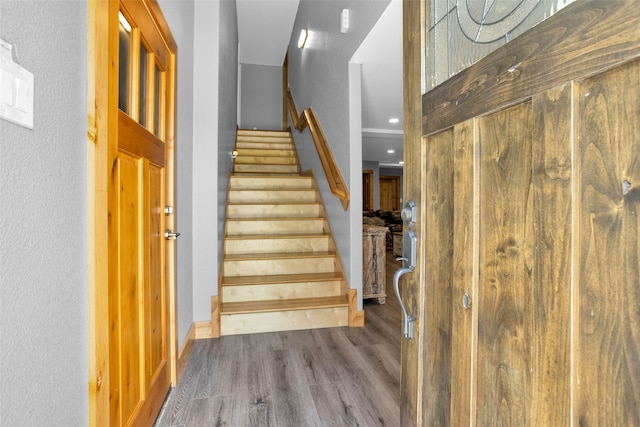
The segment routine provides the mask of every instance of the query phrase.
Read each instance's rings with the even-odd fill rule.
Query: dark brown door
[[[640,13],[633,2],[603,2],[584,0],[573,4],[423,97],[423,137],[419,149],[424,168],[405,162],[405,176],[410,183],[420,176],[423,193],[421,204],[424,225],[419,235],[423,252],[424,296],[416,312],[425,314],[420,341],[403,346],[403,358],[420,366],[421,388],[415,389],[416,380],[403,375],[403,402],[419,402],[414,413],[408,403],[401,422],[406,425],[640,425],[640,407],[640,221],[640,144]]]

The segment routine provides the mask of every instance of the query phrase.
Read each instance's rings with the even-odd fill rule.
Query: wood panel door
[[[380,176],[379,180],[380,196],[380,209],[388,211],[396,211],[400,209],[401,188],[400,187],[400,177],[396,176]]]
[[[174,47],[169,43],[165,34],[161,33],[148,4],[142,1],[120,2],[119,45],[119,109],[117,125],[117,150],[110,173],[109,204],[110,223],[109,234],[110,249],[109,254],[109,305],[110,331],[109,348],[111,412],[111,425],[152,425],[171,384],[172,367],[170,337],[170,290],[167,272],[172,262],[167,246],[173,244],[165,238],[165,231],[172,226],[165,214],[165,206],[173,194],[172,181],[168,175],[172,153],[167,144],[173,113],[173,103],[170,99],[175,74]]]
[[[640,425],[640,292],[640,222],[637,214],[640,202],[640,144],[640,13],[633,1],[605,2],[586,0],[576,2],[423,97],[423,137],[417,148],[424,164],[421,171],[405,167],[405,174],[422,179],[422,267],[424,294],[417,312],[423,313],[422,340],[403,347],[403,359],[422,367],[417,390],[415,379],[403,377],[403,402],[418,402],[415,412],[403,412],[403,425],[541,425]]]
[[[363,211],[370,211],[374,210],[374,195],[373,174],[373,170],[363,170],[362,174],[363,190]]]

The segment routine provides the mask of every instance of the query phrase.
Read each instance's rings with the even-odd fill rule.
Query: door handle
[[[168,240],[174,240],[181,235],[179,234],[181,233],[175,233],[170,229],[166,229],[165,234],[165,239]]]
[[[403,257],[397,258],[397,260],[402,260],[405,265],[394,273],[393,282],[394,291],[402,310],[404,319],[403,330],[404,337],[408,340],[412,340],[414,333],[414,319],[407,311],[402,300],[399,289],[399,281],[401,276],[407,273],[414,271],[416,264],[416,236],[412,229],[405,233],[403,240]]]

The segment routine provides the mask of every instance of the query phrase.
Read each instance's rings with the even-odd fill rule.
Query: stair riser
[[[229,183],[229,189],[248,190],[264,190],[275,189],[279,190],[298,189],[304,190],[313,188],[313,181],[309,178],[294,178],[290,177],[282,178],[277,177],[267,178],[231,177]]]
[[[265,164],[270,165],[295,165],[296,161],[295,157],[287,156],[278,157],[256,156],[238,156],[235,161],[235,165],[261,165]]]
[[[278,149],[268,149],[246,148],[240,148],[236,147],[238,152],[238,158],[247,157],[284,157],[295,158],[295,151],[292,149],[276,150]]]
[[[305,205],[294,205],[280,204],[278,205],[229,205],[227,214],[229,218],[288,218],[295,217],[300,218],[319,217],[321,212],[320,206],[315,204]]]
[[[339,307],[337,308],[330,308],[277,312],[221,315],[221,335],[229,335],[294,330],[348,326],[348,307]]]
[[[236,163],[234,167],[234,172],[240,172],[256,174],[263,173],[288,173],[295,174],[299,171],[297,165],[278,165],[256,164],[242,164]]]
[[[296,252],[300,253],[317,251],[318,252],[325,252],[330,250],[329,239],[327,235],[319,238],[312,237],[284,239],[255,239],[247,240],[225,239],[225,253],[232,255],[241,254]]]
[[[293,144],[287,140],[288,141],[284,141],[279,142],[261,141],[236,141],[236,149],[245,149],[243,148],[252,149],[278,149],[289,150],[293,149]]]
[[[279,203],[302,202],[315,202],[317,198],[317,192],[314,190],[287,190],[283,191],[273,190],[230,190],[228,194],[228,203]]]
[[[323,219],[313,220],[289,221],[263,221],[259,220],[253,221],[243,221],[227,220],[227,234],[231,236],[244,235],[267,235],[271,234],[282,235],[309,234],[323,234],[324,230],[324,223]]]
[[[239,141],[290,141],[290,134],[286,132],[280,133],[256,132],[248,133],[244,133],[242,132],[238,134],[236,139]]]
[[[252,276],[290,274],[315,273],[328,273],[336,271],[336,265],[335,256],[330,256],[326,257],[321,257],[293,259],[246,260],[224,260],[224,275],[229,277],[242,276]]]
[[[339,281],[325,281],[321,282],[313,282],[278,284],[234,286],[223,286],[222,291],[222,303],[232,302],[255,301],[282,299],[308,298],[337,296],[341,295],[341,285]]]

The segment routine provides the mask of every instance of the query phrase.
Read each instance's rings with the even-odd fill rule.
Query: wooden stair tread
[[[283,252],[277,253],[273,252],[267,253],[239,254],[235,254],[225,255],[224,260],[231,260],[235,261],[240,260],[265,260],[276,259],[280,260],[285,259],[296,259],[305,258],[307,259],[331,257],[336,255],[336,251],[319,251],[315,252]]]
[[[304,234],[287,234],[289,235],[276,234],[270,235],[272,234],[263,235],[259,234],[247,235],[231,235],[225,236],[225,239],[232,240],[261,240],[274,239],[272,240],[281,239],[299,239],[322,238],[327,238],[330,236],[327,234],[320,234],[306,233]]]
[[[319,273],[297,274],[266,275],[254,276],[225,276],[222,281],[222,286],[240,286],[254,284],[285,283],[290,283],[292,284],[301,282],[328,281],[341,280],[345,277],[339,272],[332,272],[328,273]]]
[[[276,205],[280,206],[283,205],[304,206],[308,205],[315,206],[322,204],[319,202],[308,202],[304,201],[300,202],[292,201],[287,201],[285,202],[231,202],[227,204],[230,206],[271,206]],[[247,190],[250,191],[261,191],[259,190]],[[300,191],[298,190],[291,190],[294,191]],[[231,191],[237,191],[236,189]],[[272,191],[270,190],[264,190],[267,191]],[[279,191],[284,191],[282,190],[276,190]]]
[[[336,296],[332,297],[322,297],[314,298],[294,299],[238,302],[222,303],[220,309],[221,315],[231,314],[288,311],[340,307],[348,307],[348,300],[346,296]]]
[[[263,218],[259,217],[260,218],[229,218],[229,220],[234,221],[250,222],[251,221],[305,221],[309,220],[314,221],[323,220],[325,219],[322,217],[267,217]]]

